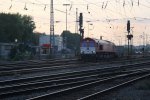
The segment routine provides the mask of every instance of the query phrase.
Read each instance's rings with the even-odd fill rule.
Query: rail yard
[[[141,80],[148,79],[150,75],[150,71],[149,64],[150,66],[149,57],[143,58],[135,58],[131,60],[123,59],[117,59],[113,61],[89,62],[81,61],[78,59],[60,59],[52,60],[34,61],[10,63],[6,64],[1,64],[0,73],[0,98],[3,100],[59,100],[101,100],[102,97],[105,100],[109,99],[105,96],[125,88],[132,85]]]
[[[150,0],[0,0],[0,100],[150,100]]]

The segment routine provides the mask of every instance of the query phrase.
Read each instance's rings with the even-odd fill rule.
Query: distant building
[[[62,40],[63,41],[61,36],[57,35],[54,36],[55,41],[55,45],[51,45],[50,42],[50,35],[41,35],[39,39],[40,53],[41,54],[45,55],[49,54],[50,48],[53,48],[55,52],[61,51],[63,47],[62,46],[62,42],[63,44]]]
[[[117,55],[120,57],[124,56],[125,54],[125,50],[124,46],[116,46]]]
[[[4,59],[7,59],[9,55],[11,50],[15,45],[14,43],[0,43],[0,57]]]

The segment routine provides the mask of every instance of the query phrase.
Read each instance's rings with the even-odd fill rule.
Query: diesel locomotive
[[[109,41],[100,39],[95,39],[87,37],[87,38],[82,39],[80,46],[80,51],[81,59],[95,59],[93,60],[98,59],[102,59],[113,58],[117,56],[116,49],[116,48],[115,44]]]

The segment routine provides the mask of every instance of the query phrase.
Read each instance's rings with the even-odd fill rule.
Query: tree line
[[[34,32],[35,27],[36,29],[35,22],[34,23],[33,19],[31,16],[23,15],[22,15],[18,13],[14,14],[8,13],[0,13],[0,42],[7,43],[15,43],[15,41],[16,39],[18,43],[30,44],[37,45],[39,44],[39,38],[41,34],[42,33]],[[63,37],[64,41],[66,44],[67,48],[71,49],[72,50],[79,49],[80,35],[76,33],[72,33],[69,31],[63,31],[61,35]]]
[[[32,51],[29,47],[29,45],[39,45],[39,40],[41,33],[37,32],[34,32],[35,27],[36,29],[35,23],[32,17],[31,16],[23,15],[22,15],[18,13],[14,14],[8,13],[0,13],[0,42],[5,43],[13,43],[17,42],[17,44],[20,44],[16,47],[12,48],[10,55],[10,58],[13,59],[20,59],[25,57],[22,55],[26,53],[26,51]],[[76,33],[72,33],[69,31],[63,31],[61,35],[66,46],[66,48],[72,51],[76,51],[79,50],[80,40],[80,35]],[[18,56],[19,54],[19,58]]]
[[[66,47],[67,48],[73,51],[78,52],[79,52],[80,45],[80,41],[81,37],[78,33],[72,33],[69,31],[63,31],[61,35],[63,39],[63,41]]]
[[[35,28],[35,24],[32,17],[31,16],[23,15],[18,14],[20,13],[15,14],[5,13],[0,13],[0,42],[10,43],[11,42],[15,42],[16,38],[18,42],[22,43],[26,43],[33,42],[32,39],[34,35],[33,36],[33,31],[36,27]]]

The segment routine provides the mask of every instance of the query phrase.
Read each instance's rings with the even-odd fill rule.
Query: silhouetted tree
[[[72,49],[70,50],[78,51],[80,46],[80,38],[81,36],[80,35],[76,33],[72,33],[69,31],[63,31],[61,35],[62,36],[67,48]]]
[[[35,30],[35,24],[31,16],[23,15],[23,16],[17,13],[18,14],[13,14],[7,13],[9,14],[4,13],[0,13],[0,42],[15,42],[15,38],[16,40],[17,38],[18,42],[27,43],[25,42],[30,42],[32,39],[33,33],[34,28]]]

